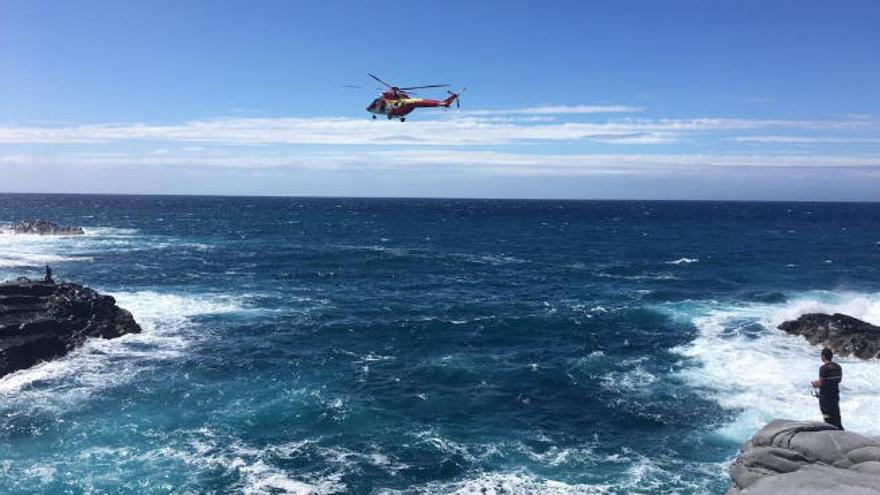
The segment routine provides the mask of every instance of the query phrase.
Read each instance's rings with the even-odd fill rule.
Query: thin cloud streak
[[[590,114],[625,113],[637,113],[645,111],[643,107],[620,105],[549,105],[510,109],[484,110],[465,110],[463,114],[478,115],[565,115]]]
[[[223,169],[255,174],[262,170],[294,170],[341,171],[373,170],[453,172],[503,176],[557,176],[687,174],[714,173],[719,170],[754,169],[825,172],[836,169],[856,169],[863,175],[880,171],[880,153],[804,153],[803,143],[876,143],[880,122],[868,117],[815,120],[724,118],[616,118],[603,121],[556,119],[553,114],[586,112],[596,107],[577,106],[573,107],[534,107],[481,115],[455,113],[401,123],[339,117],[299,118],[228,117],[168,124],[122,123],[63,125],[0,126],[0,160],[0,168],[53,167],[77,167],[77,171],[153,167],[176,169]],[[747,143],[764,143],[769,151],[758,153],[744,150]],[[693,152],[711,148],[712,153]]]
[[[571,176],[586,175],[699,172],[723,169],[746,168],[785,169],[845,169],[880,170],[880,156],[860,155],[768,154],[547,154],[462,150],[427,149],[423,150],[371,151],[356,153],[325,152],[290,154],[250,154],[238,156],[221,155],[203,156],[144,153],[140,155],[113,153],[71,153],[56,155],[0,155],[0,166],[98,166],[102,167],[137,166],[211,167],[254,170],[271,168],[278,169],[351,170],[376,169],[401,171],[428,168],[506,175],[548,175]]]
[[[866,137],[824,137],[802,136],[739,136],[731,139],[737,142],[760,143],[789,144],[834,144],[857,143],[880,143],[880,138]]]
[[[399,145],[448,146],[455,147],[497,145],[532,142],[592,141],[606,143],[637,144],[656,144],[672,142],[695,134],[715,132],[719,133],[749,130],[788,129],[835,131],[839,132],[876,129],[877,123],[871,120],[805,120],[706,118],[678,119],[620,119],[603,122],[573,122],[549,123],[501,122],[463,116],[454,118],[406,122],[374,122],[363,119],[323,117],[319,118],[222,118],[165,125],[151,125],[142,123],[94,124],[55,127],[35,126],[0,126],[0,144],[80,144],[134,141],[230,145],[367,145],[372,146]]]

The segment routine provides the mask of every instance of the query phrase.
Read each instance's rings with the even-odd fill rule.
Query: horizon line
[[[842,199],[828,200],[818,199],[814,200],[802,199],[795,200],[777,199],[710,199],[642,198],[629,198],[625,197],[615,198],[539,197],[486,197],[464,196],[459,197],[451,196],[407,196],[357,195],[349,196],[294,194],[288,195],[266,194],[217,194],[195,193],[116,193],[70,192],[30,192],[0,191],[0,196],[61,196],[156,197],[219,198],[267,199],[324,199],[333,200],[356,199],[379,200],[425,200],[492,201],[521,201],[574,202],[650,202],[759,203],[781,203],[880,204],[880,199],[874,200],[850,200]]]

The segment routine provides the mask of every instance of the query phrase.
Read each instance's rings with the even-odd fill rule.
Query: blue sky
[[[771,1],[459,2],[297,2],[293,1],[211,2],[0,1],[0,191],[59,192],[488,197],[716,199],[880,200],[880,2]],[[406,123],[370,120],[364,108],[375,93],[367,71],[402,85],[444,82],[467,87],[461,111],[417,110]],[[364,90],[342,88],[348,84],[363,84]],[[443,95],[426,89],[424,96]]]

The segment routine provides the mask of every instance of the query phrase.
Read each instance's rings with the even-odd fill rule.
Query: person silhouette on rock
[[[819,370],[819,379],[811,382],[813,387],[819,389],[818,398],[819,396],[820,408],[825,422],[835,426],[840,429],[843,430],[839,407],[839,385],[842,380],[842,369],[840,365],[832,361],[833,355],[832,350],[826,347],[821,352],[821,357],[823,364]]]

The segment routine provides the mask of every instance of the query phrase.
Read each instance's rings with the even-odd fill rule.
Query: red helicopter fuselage
[[[380,115],[385,115],[388,119],[397,118],[404,120],[407,115],[417,108],[442,107],[448,108],[458,97],[460,93],[450,93],[450,96],[442,100],[423,98],[414,98],[403,91],[388,90],[383,92],[379,97],[372,101],[366,110],[375,116]]]

